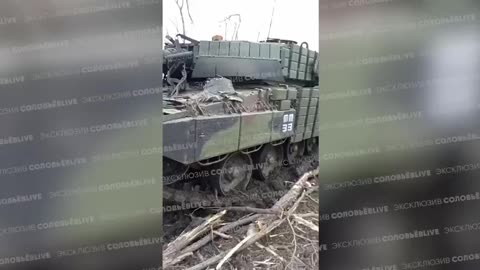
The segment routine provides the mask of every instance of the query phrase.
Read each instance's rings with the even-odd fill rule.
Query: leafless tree
[[[176,33],[179,33],[179,30],[177,22],[172,20],[171,18],[170,20],[175,27],[176,31]]]
[[[183,13],[183,9],[185,0],[175,0],[177,6],[179,10],[180,15],[182,23],[183,34],[185,35],[186,32],[185,27],[185,23]]]
[[[190,11],[190,7],[189,0],[175,0],[175,2],[177,6],[179,11],[182,24],[182,30],[183,30],[182,34],[185,35],[186,35],[186,31],[184,15],[184,7],[186,4],[186,8],[189,19],[190,19],[190,23],[193,24],[194,22],[191,15]]]
[[[239,14],[232,14],[228,16],[222,21],[219,21],[225,23],[225,38],[227,38],[227,32],[229,21],[230,23],[233,17],[234,17],[238,18],[238,22],[234,22],[234,30],[232,36],[232,40],[238,40],[238,34],[241,22],[241,15]]]
[[[187,11],[191,24],[194,24],[194,22],[191,15],[190,10],[189,0],[186,0],[186,5]]]

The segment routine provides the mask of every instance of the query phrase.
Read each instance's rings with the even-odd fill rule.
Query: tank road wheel
[[[212,177],[211,181],[213,189],[217,190],[218,194],[222,195],[226,195],[233,190],[240,186],[244,191],[250,181],[252,174],[252,160],[249,155],[238,152],[232,154],[217,165],[212,172]]]
[[[179,184],[183,184],[185,182],[181,180],[186,180],[186,174],[189,170],[189,166],[187,165],[182,164],[176,161],[168,159],[169,158],[163,158],[162,166],[163,166],[162,170],[163,174],[163,185],[170,185],[175,183]]]
[[[313,147],[312,152],[311,154],[315,156],[318,160],[319,150],[319,137],[314,137],[316,138],[312,138],[313,142]]]
[[[288,142],[285,147],[285,155],[289,165],[295,164],[297,159],[301,157],[303,154],[305,150],[305,145],[304,141],[303,141],[295,143],[289,142]]]
[[[308,155],[312,154],[314,153],[315,143],[315,138],[310,138],[305,141],[305,154]],[[318,148],[318,145],[317,146]]]
[[[283,159],[283,152],[281,146],[274,146],[270,144],[265,144],[260,151],[256,152],[254,157],[256,169],[254,172],[255,177],[263,181],[267,180],[274,170],[279,167]]]

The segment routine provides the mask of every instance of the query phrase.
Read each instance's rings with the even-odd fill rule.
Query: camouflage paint
[[[241,126],[239,144],[239,149],[243,149],[268,143],[271,141],[272,124],[273,114],[272,110],[265,112],[242,113],[241,120]]]
[[[219,115],[204,117],[206,116],[196,117],[196,138],[195,159],[197,161],[214,157],[224,154],[237,151],[240,134],[240,114],[232,114],[230,115]]]

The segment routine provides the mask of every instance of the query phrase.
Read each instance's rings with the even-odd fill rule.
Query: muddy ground
[[[293,223],[291,227],[288,222],[284,222],[281,226],[271,232],[270,235],[260,240],[260,244],[273,250],[279,257],[273,255],[262,248],[252,245],[245,250],[235,255],[224,265],[223,269],[319,269],[318,258],[319,250],[318,233],[304,226]],[[313,156],[306,158],[294,166],[278,168],[270,180],[264,181],[253,179],[245,192],[250,196],[255,193],[260,195],[256,200],[234,202],[233,206],[247,206],[261,208],[269,208],[281,197],[282,191],[286,192],[292,184],[304,173],[318,167],[318,162]],[[163,243],[169,243],[184,231],[190,229],[200,222],[202,217],[217,212],[212,209],[198,209],[168,212],[164,212],[164,232]],[[223,251],[231,249],[246,236],[248,226],[242,226],[228,233],[234,239],[217,238],[199,250],[172,269],[186,269],[199,263]],[[314,213],[318,214],[319,210],[318,199],[318,192],[314,192],[305,198],[296,210],[296,214]],[[240,212],[228,212],[223,219],[224,223],[234,221],[248,214]],[[318,216],[307,218],[318,226]],[[260,194],[267,194],[272,196],[266,196]],[[295,256],[292,255],[295,249]]]

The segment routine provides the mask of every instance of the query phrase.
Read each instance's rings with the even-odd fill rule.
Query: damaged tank
[[[199,183],[202,188],[208,188],[222,195],[226,195],[236,190],[245,189],[252,179],[267,180],[278,166],[292,165],[305,154],[315,153],[318,148],[319,126],[319,90],[318,85],[319,63],[318,52],[309,49],[306,42],[299,44],[291,40],[271,39],[261,42],[237,41],[199,41],[180,34],[175,39],[169,36],[164,48],[163,125],[163,161],[164,185],[183,186],[184,184]],[[181,44],[178,38],[184,39]]]

